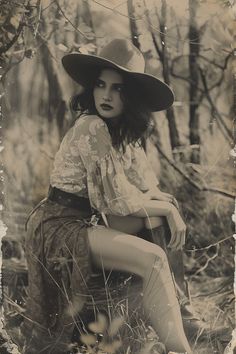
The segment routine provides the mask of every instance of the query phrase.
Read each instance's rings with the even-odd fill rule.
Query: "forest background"
[[[24,236],[24,223],[28,213],[47,193],[53,160],[62,138],[74,119],[68,107],[68,102],[72,94],[78,93],[81,88],[65,75],[61,63],[61,56],[72,51],[94,54],[113,38],[118,36],[128,38],[142,51],[146,60],[146,71],[161,78],[172,87],[175,93],[175,104],[167,111],[153,115],[153,129],[146,145],[146,152],[159,179],[162,190],[173,193],[179,201],[183,215],[188,227],[188,234],[185,255],[186,271],[194,304],[198,310],[213,326],[222,325],[234,328],[234,299],[233,286],[234,256],[233,223],[231,219],[235,206],[234,198],[235,186],[235,134],[233,125],[235,120],[234,73],[234,51],[236,11],[234,1],[216,0],[111,0],[26,0],[0,0],[1,125],[2,138],[0,147],[1,157],[0,181],[2,188],[1,201],[3,206],[1,230],[7,225],[7,233],[3,240],[3,267],[19,271],[25,267],[24,254],[22,243]],[[15,311],[12,291],[8,289],[4,302],[6,319]],[[214,348],[209,342],[209,347],[201,349],[201,353],[213,353]],[[218,342],[218,352],[223,353],[222,344]]]

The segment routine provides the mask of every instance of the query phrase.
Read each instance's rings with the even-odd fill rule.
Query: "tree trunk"
[[[89,2],[85,1],[82,1],[82,17],[85,24],[91,28],[94,33],[94,28],[91,12]]]
[[[160,58],[161,61],[163,66],[163,77],[166,84],[170,85],[170,78],[169,57],[166,42],[166,34],[167,12],[167,5],[166,0],[162,0],[161,12],[160,31],[160,35],[162,50],[162,55]],[[167,116],[169,127],[169,131],[170,139],[172,150],[177,147],[180,146],[180,140],[178,131],[176,123],[175,115],[173,107],[170,107],[167,111]]]
[[[27,93],[26,106],[27,117],[33,117],[35,113],[33,108],[35,107],[35,102],[36,101],[32,100],[32,96],[35,91],[35,87],[37,82],[36,77],[39,69],[38,64],[36,61],[34,62],[33,73],[30,79],[29,88],[30,88]],[[37,111],[38,110],[42,107],[37,107]],[[40,81],[44,80],[42,76]],[[39,88],[39,92],[43,92],[40,90]],[[41,86],[41,81],[40,84]],[[38,101],[39,103],[39,100]]]
[[[168,61],[169,61],[167,49],[165,44],[166,36],[166,29],[167,5],[165,0],[162,0],[162,4],[161,15],[162,18],[160,24],[160,31],[161,47],[157,42],[155,35],[151,26],[151,20],[149,16],[148,8],[145,0],[143,0],[143,4],[144,3],[147,21],[149,25],[149,30],[151,34],[155,48],[162,64],[163,68],[163,76],[165,83],[170,84],[170,72],[169,65]],[[167,116],[169,128],[170,141],[172,149],[180,145],[180,140],[178,131],[176,123],[175,114],[172,107],[168,109],[166,114]],[[134,19],[133,19],[135,11],[134,3],[132,0],[128,0],[128,12],[130,20],[130,25],[131,35],[133,43],[136,47],[140,48],[140,44],[138,40],[138,31],[136,23]]]
[[[20,67],[18,64],[14,69],[14,89],[11,90],[10,101],[11,107],[13,112],[17,112],[19,114],[21,110],[22,105],[21,104],[22,98],[22,94],[21,89],[19,75],[20,77]]]
[[[82,4],[80,5],[78,9],[81,13],[81,17],[83,22],[89,27],[91,28],[92,33],[94,33],[94,36],[90,36],[92,37],[90,39],[86,39],[87,43],[91,43],[96,44],[96,39],[94,26],[91,12],[89,2],[87,1],[82,0]]]
[[[62,92],[55,69],[54,69],[52,57],[46,43],[43,43],[40,47],[42,57],[42,61],[48,83],[48,93],[49,97],[48,102],[48,118],[51,122],[55,117],[60,134],[62,134],[63,128],[63,124],[66,108],[65,102],[62,98]]]
[[[196,20],[196,16],[198,4],[196,0],[189,0],[189,11],[190,15],[189,20],[189,63],[190,83],[189,98],[190,102],[189,111],[189,127],[190,135],[189,137],[191,145],[197,145],[198,149],[192,149],[191,162],[196,163],[200,163],[200,145],[199,122],[199,118],[198,105],[199,107],[198,98],[198,84],[199,80],[198,65],[199,47],[200,35],[197,26]]]
[[[81,5],[80,2],[76,9],[76,13],[77,15],[75,17],[75,27],[78,28],[79,26],[80,20],[81,6]],[[79,44],[81,42],[80,33],[78,31],[74,31],[74,40],[76,44]]]
[[[139,50],[140,48],[140,44],[138,38],[139,35],[138,30],[135,19],[134,18],[135,10],[133,0],[128,0],[128,11],[129,21],[131,36],[132,42]]]

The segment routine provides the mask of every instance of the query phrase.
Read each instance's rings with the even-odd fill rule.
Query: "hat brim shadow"
[[[174,94],[168,85],[154,76],[149,74],[131,71],[109,60],[98,56],[79,53],[72,53],[64,56],[62,59],[62,63],[65,70],[72,79],[81,85],[85,87],[91,84],[101,68],[111,68],[122,72],[130,78],[134,80],[134,87],[140,87],[145,96],[144,99],[151,111],[160,111],[168,109],[174,103]]]

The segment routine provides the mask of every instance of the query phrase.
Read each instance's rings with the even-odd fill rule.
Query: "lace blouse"
[[[106,124],[101,118],[95,115],[83,115],[76,121],[74,125],[66,134],[55,157],[54,168],[52,172],[50,181],[51,185],[64,191],[76,194],[76,195],[89,198],[93,208],[105,214],[122,215],[128,215],[142,209],[142,202],[145,197],[144,193],[158,185],[158,181],[148,161],[144,150],[139,146],[127,145],[125,153],[113,147],[111,137]]]

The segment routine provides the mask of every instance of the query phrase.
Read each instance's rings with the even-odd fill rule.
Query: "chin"
[[[105,119],[111,119],[116,118],[119,116],[115,114],[110,112],[106,112],[102,111],[103,112],[98,111],[99,115]]]

